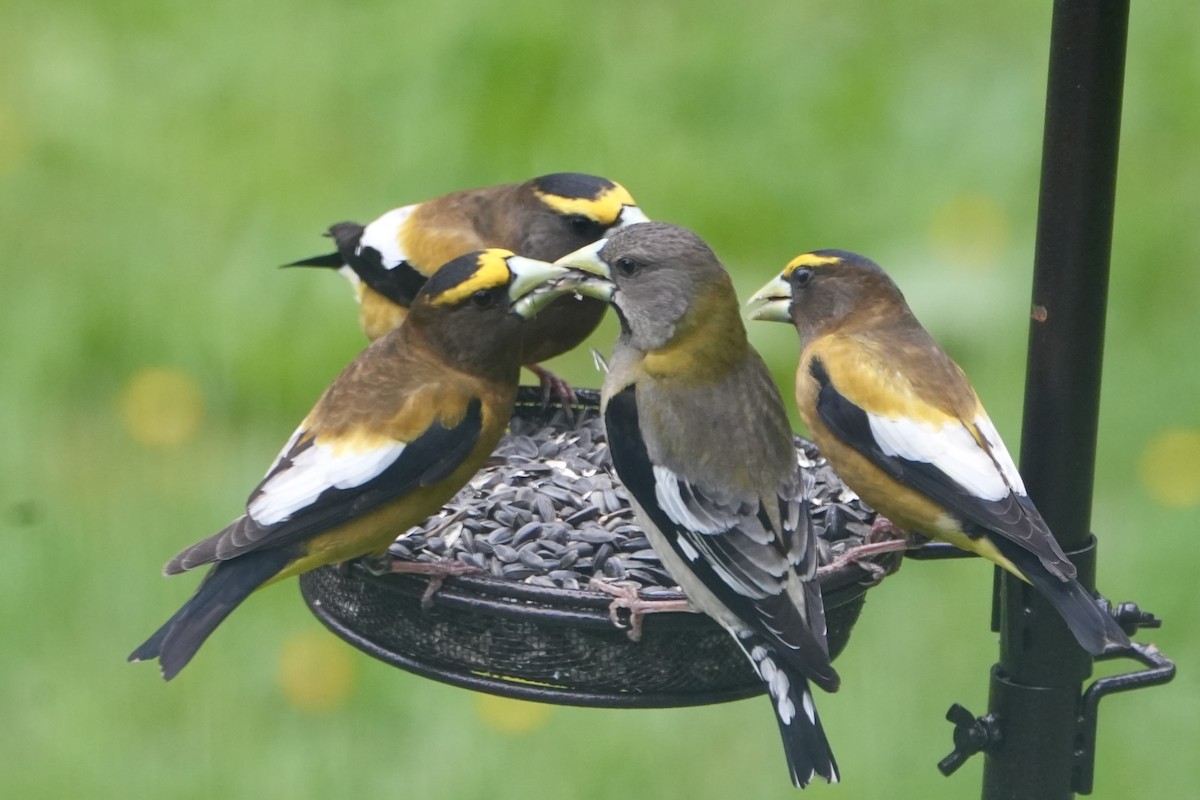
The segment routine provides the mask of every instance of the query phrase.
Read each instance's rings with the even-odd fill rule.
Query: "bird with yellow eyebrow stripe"
[[[810,433],[833,468],[862,499],[902,529],[940,539],[983,556],[1032,585],[1052,603],[1082,647],[1095,656],[1111,644],[1129,646],[1129,638],[1076,579],[1076,572],[1027,494],[1020,474],[964,373],[919,323],[896,285],[877,264],[862,256],[840,250],[823,250],[800,255],[751,299],[753,319],[793,323],[803,343],[796,379],[796,403]]]
[[[337,223],[329,229],[338,251],[286,265],[336,268],[352,283],[360,305],[360,324],[371,341],[401,324],[419,288],[438,266],[464,253],[490,247],[503,248],[529,258],[551,261],[631,224],[648,220],[625,188],[604,178],[576,173],[560,173],[541,176],[519,184],[506,184],[455,192],[427,201],[390,210],[365,226],[352,222]],[[591,298],[564,295],[546,308],[525,328],[523,363],[537,376],[546,395],[552,390],[565,400],[571,399],[570,386],[538,364],[578,346],[599,324],[607,306]]]
[[[164,567],[168,575],[212,564],[193,597],[129,657],[132,662],[158,658],[164,679],[174,678],[221,621],[257,588],[326,564],[385,551],[398,534],[429,517],[466,483],[493,451],[511,416],[520,370],[519,342],[524,320],[552,297],[532,290],[566,271],[498,249],[465,254],[440,268],[415,296],[406,324],[377,340],[341,372],[293,434],[247,501],[246,513],[219,532],[183,550]]]

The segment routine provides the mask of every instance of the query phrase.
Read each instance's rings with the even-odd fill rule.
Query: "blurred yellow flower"
[[[966,268],[987,268],[997,263],[1009,241],[1011,233],[1011,224],[1006,213],[993,199],[983,195],[962,194],[952,197],[934,211],[930,224],[930,236],[933,247],[938,256],[948,264]]]
[[[1140,478],[1146,489],[1157,502],[1173,508],[1188,508],[1200,504],[1200,429],[1167,428],[1157,433],[1149,442],[1142,453],[1140,463]]]
[[[544,726],[554,711],[551,705],[518,700],[487,694],[478,694],[475,701],[476,714],[487,727],[504,733],[521,734],[530,733]]]
[[[201,390],[195,379],[180,370],[162,367],[149,367],[138,371],[125,386],[119,398],[119,406],[125,429],[134,440],[147,446],[173,446],[186,443],[198,430],[204,414],[204,404]]]
[[[347,646],[323,630],[311,630],[293,635],[286,640],[280,655],[278,678],[283,693],[289,702],[298,710],[310,713],[325,713],[341,708],[353,693],[356,683],[356,670],[354,660]]]
[[[0,177],[14,171],[28,162],[30,150],[28,133],[19,116],[12,109],[0,106]]]

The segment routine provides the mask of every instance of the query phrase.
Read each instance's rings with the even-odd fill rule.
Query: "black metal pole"
[[[1055,0],[1053,14],[1030,335],[1020,468],[1031,497],[1077,566],[1084,586],[1094,587],[1095,547],[1090,524],[1128,10],[1128,0]],[[1082,684],[1091,674],[1092,662],[1051,607],[1027,585],[1002,572],[998,599],[1001,640],[999,663],[993,668],[989,712],[999,720],[1001,741],[985,755],[983,799],[1058,800],[1075,796],[1075,749]]]

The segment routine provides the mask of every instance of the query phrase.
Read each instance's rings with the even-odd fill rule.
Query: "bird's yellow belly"
[[[471,464],[460,468],[454,475],[434,485],[412,491],[395,501],[328,531],[321,533],[304,543],[304,555],[291,562],[272,579],[271,583],[306,572],[321,566],[367,555],[382,555],[394,540],[408,529],[422,522],[439,509],[477,470],[478,462],[473,460]]]

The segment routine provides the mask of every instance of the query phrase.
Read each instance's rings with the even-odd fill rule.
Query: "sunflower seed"
[[[619,538],[616,533],[600,528],[585,528],[580,531],[578,535],[579,539],[586,543],[594,545],[604,545],[612,543]]]
[[[567,545],[557,542],[552,539],[542,539],[537,541],[534,545],[540,554],[544,554],[557,559],[566,549]]]
[[[497,544],[494,550],[496,558],[505,563],[510,563],[515,561],[519,558],[519,554],[517,550],[509,545]]]
[[[542,532],[543,525],[538,522],[528,522],[515,531],[512,541],[513,546],[518,547],[529,541],[539,538]]]
[[[554,521],[557,517],[557,513],[554,506],[554,502],[545,493],[538,493],[533,500],[533,507],[537,515],[542,521],[547,522]]]
[[[593,559],[593,571],[596,572],[602,571],[615,552],[615,548],[611,542],[601,544],[597,550]]]
[[[602,572],[605,577],[612,579],[623,579],[626,575],[626,569],[617,558],[610,558],[604,562]]]
[[[514,537],[514,532],[512,528],[508,527],[498,527],[488,533],[485,539],[493,545],[507,544],[511,543]]]
[[[510,429],[489,462],[440,513],[400,536],[390,549],[394,557],[432,563],[448,558],[473,565],[499,579],[522,580],[533,585],[578,589],[595,576],[636,581],[647,596],[665,596],[679,592],[638,526],[624,487],[613,477],[610,456],[597,410],[583,408],[570,423],[561,411],[513,416]],[[813,527],[818,534],[818,556],[826,564],[837,554],[864,541],[875,514],[845,487],[813,444],[796,436],[796,459],[804,474]]]
[[[559,566],[565,569],[574,566],[580,557],[580,550],[567,547],[559,556]]]
[[[521,563],[538,571],[543,572],[547,570],[550,566],[550,561],[539,556],[530,548],[523,548],[518,553],[518,559]]]

